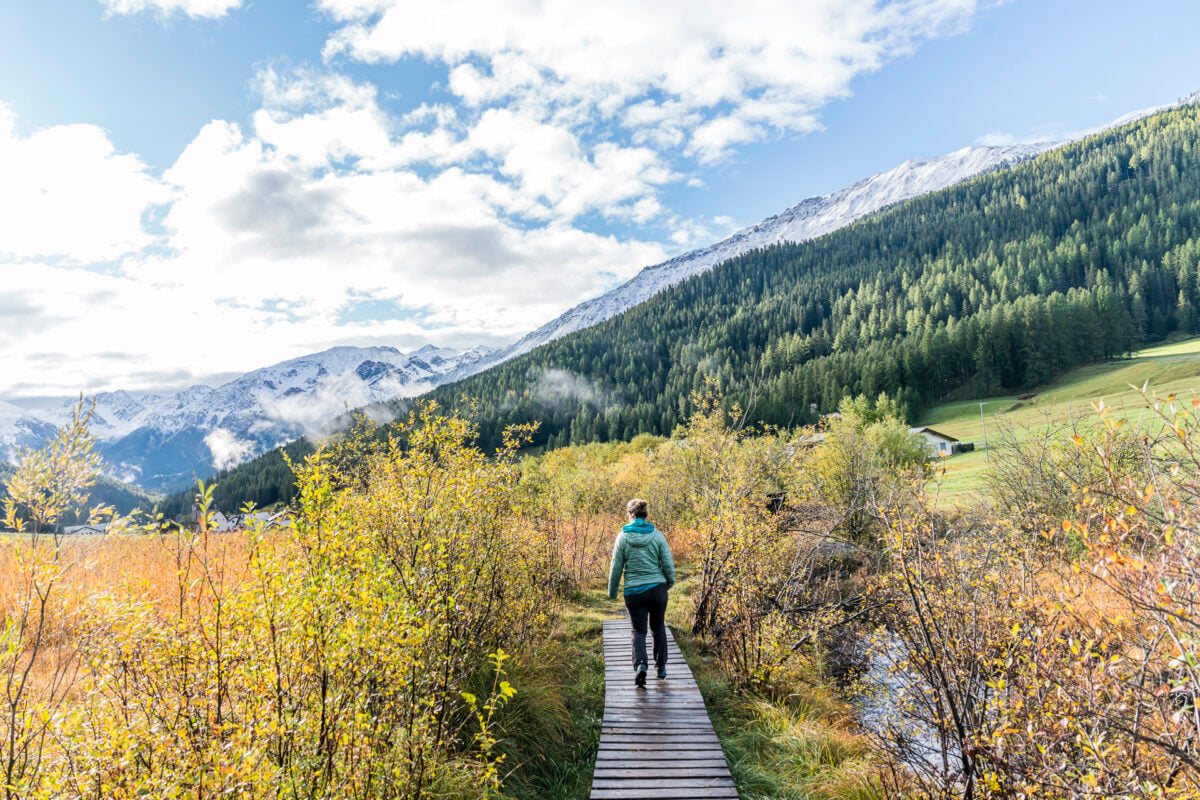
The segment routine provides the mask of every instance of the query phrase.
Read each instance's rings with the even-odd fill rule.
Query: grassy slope
[[[990,437],[1007,427],[1020,436],[1035,431],[1046,424],[1048,419],[1060,420],[1093,414],[1092,404],[1102,399],[1113,415],[1135,422],[1150,417],[1139,389],[1144,385],[1161,397],[1171,394],[1188,395],[1200,389],[1200,337],[1141,350],[1129,358],[1073,369],[1051,384],[1030,394],[997,396],[948,403],[930,409],[919,421],[919,425],[931,427],[964,441],[983,442],[979,403],[984,402],[984,420]],[[978,451],[952,457],[945,462],[946,474],[942,482],[941,497],[942,502],[971,502],[982,485],[987,466],[985,452]]]
[[[693,607],[692,595],[699,582],[692,563],[678,565],[679,581],[672,593],[667,619],[697,681],[742,800],[878,800],[881,796],[870,787],[871,759],[866,741],[855,732],[854,710],[816,675],[786,696],[773,698],[736,689],[714,654],[689,632]]]

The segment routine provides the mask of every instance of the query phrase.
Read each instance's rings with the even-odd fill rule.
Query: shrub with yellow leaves
[[[1162,425],[1141,430],[1135,459],[1126,425],[1097,403],[1097,422],[1066,440],[1078,453],[1058,458],[1071,503],[1066,519],[1034,538],[1028,535],[1029,516],[947,521],[919,499],[885,509],[891,567],[880,579],[890,602],[885,642],[903,698],[898,719],[884,737],[892,788],[911,797],[1078,798],[1200,798],[1200,675],[1200,537],[1197,533],[1200,510],[1200,401],[1182,404],[1147,398]],[[930,733],[924,742],[913,742],[913,725]]]
[[[500,678],[501,649],[518,649],[545,633],[557,601],[540,580],[551,566],[525,529],[515,451],[528,430],[512,430],[501,452],[488,456],[474,447],[474,425],[426,405],[380,440],[361,427],[296,466],[300,492],[292,528],[222,535],[210,527],[211,487],[200,486],[198,530],[171,533],[152,523],[142,533],[171,567],[170,590],[132,579],[84,595],[62,655],[62,680],[42,681],[35,691],[13,696],[0,725],[10,769],[4,780],[7,797],[168,798],[388,798],[475,797],[496,791],[500,778],[490,720],[517,690]],[[9,674],[19,677],[50,658],[28,631],[39,610],[18,604],[9,609],[1,654]],[[494,695],[474,704],[462,693],[475,677],[491,669],[498,675]],[[32,570],[31,598],[45,597],[56,575]],[[86,419],[78,420],[74,435],[85,437]]]

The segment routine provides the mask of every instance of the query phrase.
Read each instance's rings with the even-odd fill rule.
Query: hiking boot
[[[667,679],[667,672],[665,668],[657,669],[656,675],[658,680],[663,680]]]
[[[635,677],[635,685],[640,688],[644,687],[646,683],[646,677],[647,669],[645,664],[638,664],[636,668]]]

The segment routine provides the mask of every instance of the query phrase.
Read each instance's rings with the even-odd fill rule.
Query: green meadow
[[[1048,425],[1071,420],[1095,419],[1101,401],[1110,415],[1127,420],[1129,424],[1150,424],[1154,417],[1142,392],[1163,399],[1171,395],[1191,397],[1200,387],[1200,338],[1192,338],[1141,350],[1130,357],[1072,369],[1050,384],[1031,392],[949,402],[930,409],[916,422],[963,441],[976,441],[978,450],[944,459],[940,472],[939,504],[945,506],[976,501],[985,479],[989,456],[983,449],[984,431],[994,447],[997,437],[1009,432],[1019,438],[1034,434]],[[980,403],[984,406],[981,420]]]

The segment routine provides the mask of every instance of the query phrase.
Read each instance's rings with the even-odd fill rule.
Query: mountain
[[[484,447],[496,446],[506,425],[539,421],[535,444],[550,447],[650,433],[668,435],[689,415],[689,396],[713,377],[727,397],[752,406],[752,421],[785,426],[812,421],[849,394],[875,399],[885,392],[912,416],[950,396],[1026,391],[1077,365],[1111,358],[1167,336],[1200,334],[1200,148],[1200,108],[1190,104],[1062,146],[1033,159],[898,204],[857,223],[800,244],[777,244],[748,252],[662,291],[645,302],[597,325],[558,338],[464,381],[435,389],[429,396],[449,411],[460,407],[459,397],[472,397]]]
[[[1023,144],[966,147],[940,157],[910,160],[887,172],[876,174],[837,192],[808,199],[708,247],[692,251],[644,269],[625,284],[574,307],[473,367],[478,372],[533,350],[564,335],[591,327],[643,302],[667,288],[702,273],[727,260],[759,248],[777,244],[803,242],[830,233],[895,204],[959,184],[971,178],[1019,164],[1049,150],[1164,111],[1200,102],[1200,91],[1172,103],[1133,111],[1107,124],[1065,139]]]
[[[319,435],[344,412],[423,393],[450,376],[461,374],[492,353],[482,346],[465,351],[428,345],[408,353],[389,347],[339,347],[256,370],[218,387],[194,386],[171,395],[121,391],[98,394],[91,427],[113,476],[151,490],[172,489],[252,457],[306,434]],[[11,451],[15,445],[38,446],[68,418],[75,401],[62,400],[22,409],[7,403],[0,407],[0,445]]]
[[[713,245],[646,268],[624,285],[576,307],[503,349],[459,351],[426,347],[407,355],[392,348],[339,348],[258,370],[218,388],[198,386],[170,396],[117,392],[100,395],[95,427],[116,476],[152,489],[167,488],[243,461],[304,433],[322,433],[345,410],[416,395],[441,385],[460,381],[533,352],[547,344],[598,325],[709,272],[718,265],[762,250],[816,239],[921,197],[1024,163],[1061,142],[991,147],[968,147],[939,158],[913,160],[829,195],[809,199]],[[520,388],[536,400],[551,402],[550,416],[557,415],[573,396],[584,396],[593,408],[604,394],[576,377],[579,365],[568,362],[544,370]],[[12,406],[0,407],[0,457],[21,444],[35,444],[50,431],[48,425],[62,421],[68,402],[57,406],[22,410]],[[1141,119],[1162,109],[1149,109],[1126,115],[1119,123]],[[667,430],[670,413],[652,427]],[[1196,103],[1196,94],[1171,107]],[[693,366],[706,366],[712,359],[692,360]],[[458,388],[438,396],[448,397],[463,390]]]
[[[896,205],[820,238],[750,251],[660,292],[645,302],[594,326],[571,333],[428,395],[445,410],[469,412],[479,425],[479,445],[496,448],[507,425],[538,422],[533,445],[545,447],[673,432],[692,412],[691,394],[707,391],[713,378],[726,398],[750,410],[750,422],[789,426],[813,421],[851,394],[877,402],[883,392],[912,419],[929,405],[950,397],[1024,392],[1075,366],[1116,357],[1154,340],[1200,334],[1200,159],[1200,105],[1187,105],[1059,147],[1035,158]],[[262,456],[259,470],[238,468],[221,476],[224,508],[289,499],[294,482],[276,451]]]
[[[29,413],[25,410],[12,404],[0,401],[0,462],[14,463],[22,449],[37,449],[56,433],[56,426]]]
[[[644,269],[628,283],[574,308],[504,349],[475,348],[465,351],[427,346],[407,354],[390,347],[363,348],[341,347],[256,370],[219,387],[196,386],[168,395],[120,391],[98,394],[92,426],[114,477],[153,490],[168,490],[191,480],[229,467],[304,434],[320,434],[346,410],[418,395],[439,385],[463,379],[532,350],[569,333],[591,327],[645,301],[664,290],[743,253],[774,244],[805,241],[830,232],[904,200],[959,183],[976,175],[1026,161],[1052,145],[1043,144],[966,148],[939,158],[913,160],[829,195],[812,198],[710,246]],[[11,458],[18,446],[37,446],[68,417],[74,401],[64,400],[23,410],[10,405],[0,408],[0,455]]]
[[[634,278],[607,293],[576,306],[477,365],[480,370],[521,355],[569,333],[591,327],[645,301],[660,292],[742,254],[770,245],[803,242],[829,233],[897,203],[955,185],[980,174],[1018,164],[1058,145],[1052,142],[1033,144],[967,147],[938,158],[909,160],[889,171],[873,175],[845,189],[827,195],[809,198],[781,213],[742,230],[717,243],[643,269]]]

